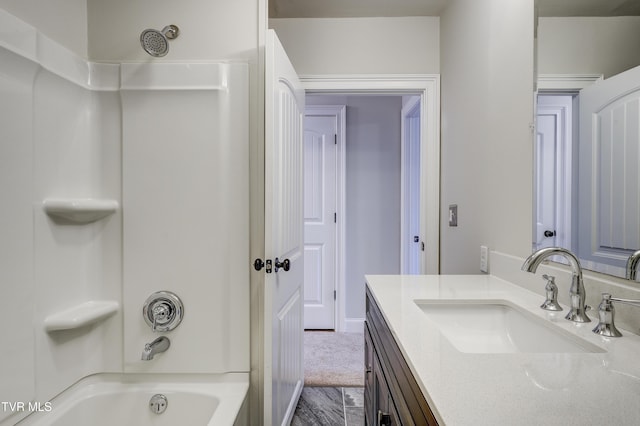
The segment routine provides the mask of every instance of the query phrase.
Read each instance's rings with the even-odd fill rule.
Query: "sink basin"
[[[578,353],[582,352],[601,353],[606,351],[598,347],[505,300],[453,300],[423,301],[415,300],[417,305],[458,351],[469,353]]]

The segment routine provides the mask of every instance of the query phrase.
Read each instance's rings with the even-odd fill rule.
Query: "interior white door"
[[[535,160],[536,226],[534,238],[537,248],[557,246],[569,248],[573,248],[573,240],[572,223],[574,223],[571,206],[573,190],[572,185],[574,168],[573,163],[573,138],[574,116],[573,112],[574,94],[545,94],[538,96],[538,105],[536,125],[537,137]]]
[[[535,165],[536,225],[534,239],[537,249],[545,247],[558,246],[572,249],[572,223],[574,222],[571,209],[573,172],[573,94],[544,94],[537,97],[537,108]]]
[[[537,128],[535,157],[536,211],[536,249],[555,246],[557,228],[556,223],[556,154],[557,150],[556,125],[556,116],[538,112],[537,119]]]
[[[303,234],[303,141],[304,91],[296,73],[274,31],[269,29],[266,40],[265,58],[265,256],[273,262],[271,272],[266,267],[265,285],[264,328],[264,397],[264,425],[289,425],[303,386],[304,375],[303,356],[303,281],[304,277]]]
[[[578,215],[578,227],[581,231],[578,236],[578,254],[581,259],[623,268],[629,255],[640,246],[640,67],[637,67],[587,87],[580,92],[580,131]]]
[[[309,106],[305,115],[304,132],[304,262],[305,266],[304,285],[304,329],[335,329],[336,251],[336,211],[337,132],[337,116],[325,114]]]
[[[424,240],[421,236],[420,223],[421,188],[421,163],[420,106],[420,98],[416,96],[414,100],[402,107],[402,196],[401,253],[401,269],[403,274],[420,274],[422,270],[421,261],[423,250]]]

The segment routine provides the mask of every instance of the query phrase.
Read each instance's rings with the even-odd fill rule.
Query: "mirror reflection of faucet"
[[[636,250],[628,259],[626,265],[626,279],[630,280],[635,281],[637,276],[638,267],[640,263],[640,250]]]
[[[567,259],[572,269],[572,281],[570,289],[570,309],[565,318],[571,321],[581,323],[591,322],[590,318],[586,315],[586,311],[589,307],[585,305],[586,295],[582,275],[582,270],[579,261],[575,255],[566,249],[558,247],[549,247],[538,250],[529,256],[523,264],[521,269],[526,272],[535,273],[539,265],[546,259],[552,256],[561,255]],[[549,292],[547,292],[547,298],[549,298]]]
[[[152,360],[156,354],[164,352],[169,349],[170,345],[170,341],[166,336],[162,336],[149,343],[145,344],[141,357],[141,360],[145,361]]]

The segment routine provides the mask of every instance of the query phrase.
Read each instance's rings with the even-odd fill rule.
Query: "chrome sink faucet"
[[[626,279],[635,281],[639,264],[640,264],[640,250],[636,250],[628,259],[626,265]]]
[[[603,298],[598,308],[599,319],[599,323],[592,331],[597,334],[608,337],[621,337],[622,333],[617,329],[614,322],[615,310],[612,302],[615,302],[632,305],[640,307],[640,300],[614,298],[608,293],[602,293]]]
[[[566,249],[558,247],[551,247],[538,250],[529,256],[523,264],[521,269],[526,272],[535,273],[539,265],[546,259],[551,256],[558,255],[565,257],[568,261],[572,270],[572,281],[570,289],[570,302],[571,308],[565,318],[571,321],[581,323],[591,322],[590,318],[586,314],[586,305],[585,307],[586,296],[580,263],[576,256]]]
[[[163,352],[169,349],[170,345],[170,341],[166,336],[162,336],[149,343],[146,344],[142,353],[141,360],[145,361],[152,360],[156,354]]]

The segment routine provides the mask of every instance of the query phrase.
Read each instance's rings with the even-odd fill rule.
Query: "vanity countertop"
[[[622,328],[622,338],[605,338],[591,332],[597,323],[597,312],[595,308],[588,312],[593,322],[578,324],[563,319],[568,309],[564,304],[562,312],[554,313],[539,309],[544,297],[491,275],[434,275],[412,276],[390,275],[367,275],[366,279],[371,292],[434,414],[440,424],[453,426],[464,425],[640,425],[640,337]],[[573,334],[602,349],[601,353],[471,353],[458,351],[414,301],[439,301],[453,299],[505,300]]]

